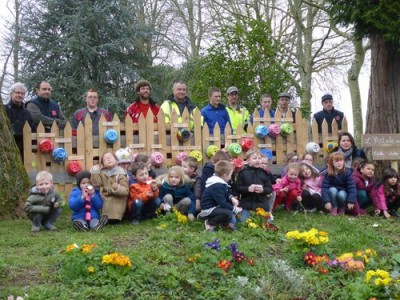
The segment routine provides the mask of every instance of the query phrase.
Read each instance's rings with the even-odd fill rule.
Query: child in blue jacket
[[[76,175],[77,185],[72,191],[69,198],[69,206],[72,211],[71,219],[75,229],[80,231],[99,230],[107,224],[107,216],[100,217],[100,211],[102,207],[102,200],[99,191],[94,189],[90,180],[91,174],[87,171],[81,171]]]

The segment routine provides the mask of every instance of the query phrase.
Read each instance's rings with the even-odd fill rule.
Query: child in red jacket
[[[276,193],[276,197],[274,205],[274,210],[282,201],[286,210],[292,210],[295,204],[302,201],[302,186],[301,181],[299,177],[299,163],[289,163],[287,167],[286,175],[281,179],[279,183],[273,185],[273,188]]]

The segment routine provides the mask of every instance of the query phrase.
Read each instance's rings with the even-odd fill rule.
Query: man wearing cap
[[[146,118],[149,108],[153,114],[153,123],[157,123],[158,119],[158,115],[160,107],[158,105],[155,100],[150,97],[152,88],[150,82],[146,80],[139,80],[135,86],[136,97],[134,101],[127,109],[124,116],[129,115],[134,123],[138,123],[141,113]]]
[[[111,117],[110,113],[106,109],[98,107],[99,98],[97,90],[93,88],[86,91],[84,96],[86,104],[86,107],[78,110],[74,112],[72,120],[71,121],[72,133],[75,137],[77,133],[77,128],[80,121],[84,126],[85,119],[88,113],[92,121],[92,134],[96,136],[99,135],[99,122],[102,115],[106,116],[105,117],[106,121],[110,121]]]
[[[249,113],[247,109],[245,107],[238,104],[239,100],[239,92],[237,87],[233,86],[232,86],[227,89],[227,104],[226,109],[229,115],[230,121],[232,128],[233,133],[236,133],[238,126],[242,126],[246,131],[247,127],[249,118]]]
[[[289,104],[291,99],[291,95],[288,93],[283,92],[278,95],[278,105],[275,114],[278,113],[280,113],[281,117],[284,118],[288,117],[292,117],[291,115],[287,116],[288,112],[290,112],[290,109]]]
[[[324,119],[326,120],[328,127],[328,132],[332,134],[332,121],[335,119],[337,123],[339,131],[340,130],[342,129],[342,121],[344,117],[344,116],[343,112],[336,110],[335,109],[333,105],[333,98],[331,94],[326,94],[322,96],[322,103],[323,109],[315,114],[314,113],[314,118],[318,125],[318,132],[322,134],[322,124]]]

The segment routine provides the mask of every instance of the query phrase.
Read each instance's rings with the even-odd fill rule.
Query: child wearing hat
[[[71,219],[73,223],[73,227],[77,230],[86,232],[90,230],[95,230],[97,231],[104,227],[107,223],[107,216],[102,216],[101,219],[99,210],[101,210],[103,203],[99,191],[94,189],[90,182],[91,175],[89,171],[81,171],[76,175],[77,185],[72,191],[69,198],[69,206],[72,211]]]

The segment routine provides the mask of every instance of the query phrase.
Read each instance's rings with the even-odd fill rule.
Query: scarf
[[[85,220],[86,222],[90,222],[91,218],[91,197],[89,193],[88,192],[85,198]]]
[[[352,167],[352,158],[353,148],[351,148],[347,150],[343,150],[343,149],[339,147],[338,152],[342,153],[344,155],[345,167],[351,169]]]

